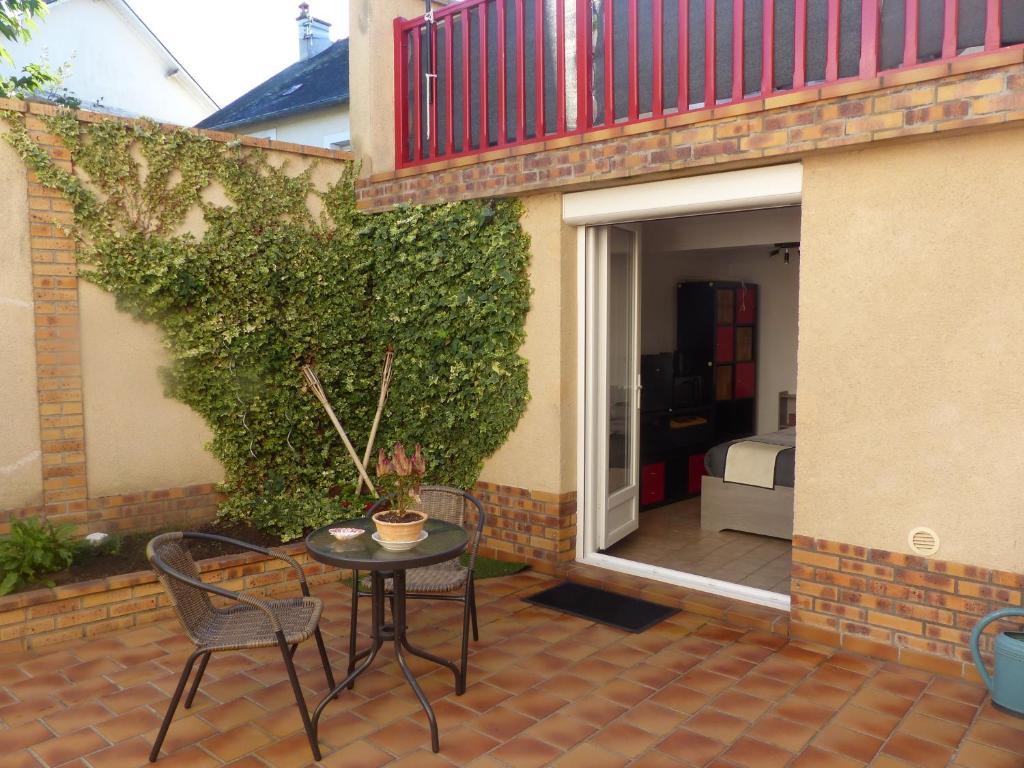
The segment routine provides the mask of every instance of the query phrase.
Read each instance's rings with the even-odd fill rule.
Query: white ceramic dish
[[[360,528],[346,527],[329,528],[329,532],[336,540],[343,541],[353,539],[366,532]]]
[[[416,539],[412,541],[402,542],[391,542],[382,540],[377,532],[371,533],[371,538],[383,548],[390,551],[406,551],[415,547],[428,537],[428,531],[422,531],[420,536]]]

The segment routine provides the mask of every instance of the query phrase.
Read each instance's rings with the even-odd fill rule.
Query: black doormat
[[[565,582],[525,598],[526,602],[560,611],[579,617],[635,633],[640,633],[678,612],[678,610],[644,600],[625,596],[588,586],[569,582]]]

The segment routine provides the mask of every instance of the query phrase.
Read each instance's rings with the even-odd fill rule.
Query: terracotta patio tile
[[[622,673],[622,668],[599,657],[592,657],[571,666],[570,672],[574,675],[595,683],[610,681]]]
[[[743,678],[735,685],[734,689],[771,701],[775,701],[786,695],[792,689],[793,684],[760,674],[753,673]]]
[[[656,690],[661,688],[675,680],[679,675],[675,670],[650,663],[642,663],[622,672],[622,678],[634,681]]]
[[[100,702],[113,713],[119,714],[140,706],[157,703],[161,705],[165,704],[164,694],[154,686],[148,683],[143,683],[115,693],[109,694],[100,698]]]
[[[626,668],[634,667],[649,658],[650,653],[622,643],[617,643],[609,647],[605,648],[600,652],[599,656],[601,660]]]
[[[734,690],[728,690],[719,695],[712,703],[715,708],[733,716],[749,721],[753,721],[762,715],[772,705],[769,701]]]
[[[876,660],[865,657],[843,650],[839,650],[832,653],[827,663],[864,675],[869,675],[881,668],[882,663]]]
[[[695,764],[700,765],[707,762],[724,750],[725,745],[702,735],[680,728],[656,745],[658,750],[674,757],[678,757]]]
[[[485,683],[478,683],[468,686],[465,694],[459,697],[458,701],[459,705],[478,712],[485,712],[510,698],[511,694],[504,690]]]
[[[7,753],[5,757],[5,768],[43,768],[43,764],[34,756],[26,750],[21,750],[13,752]]]
[[[34,675],[6,687],[17,699],[23,699],[30,696],[48,693],[62,688],[67,685],[68,681],[64,676],[58,673]]]
[[[793,695],[782,701],[774,710],[774,714],[796,722],[816,727],[820,727],[834,716],[834,710],[819,706],[812,700],[804,697]]]
[[[567,700],[538,689],[533,689],[513,697],[505,702],[506,706],[539,721],[568,704]]]
[[[352,710],[356,714],[382,725],[407,716],[420,710],[420,707],[410,689],[407,695],[397,695],[391,692],[383,694],[367,702],[361,704]]]
[[[750,722],[713,709],[704,709],[691,717],[686,723],[687,728],[724,743],[731,742],[750,726]]]
[[[861,768],[866,764],[857,760],[820,749],[814,746],[808,746],[791,764],[791,768]]]
[[[202,717],[218,730],[227,731],[237,726],[255,719],[265,714],[265,710],[249,699],[239,698],[222,704],[210,707],[202,712]]]
[[[901,721],[900,716],[887,714],[853,705],[849,705],[842,708],[833,720],[833,723],[883,740],[887,739]]]
[[[358,740],[324,757],[320,764],[324,768],[379,768],[392,760],[391,756],[377,747],[364,740]]]
[[[797,685],[794,690],[794,694],[817,703],[825,707],[835,710],[844,705],[853,695],[853,691],[841,689],[812,679],[809,679]]]
[[[197,715],[183,716],[178,713],[171,724],[162,747],[161,755],[167,755],[192,745],[216,733],[212,727]],[[154,743],[157,733],[156,727],[145,734],[146,738]]]
[[[734,685],[736,681],[732,678],[698,668],[690,671],[681,677],[679,682],[691,689],[711,695],[716,694]]]
[[[531,726],[526,732],[530,735],[549,743],[562,749],[567,750],[581,743],[592,736],[597,731],[596,727],[580,719],[558,713]]]
[[[970,730],[969,735],[970,739],[986,745],[999,748],[1020,755],[1024,755],[1024,731],[1011,728],[983,719],[976,722]]]
[[[878,753],[884,741],[837,725],[829,725],[820,732],[813,742],[815,746],[830,750],[836,753],[853,758],[865,763],[869,762]]]
[[[676,768],[687,764],[678,759],[669,756],[659,751],[651,751],[629,763],[630,768]]]
[[[961,725],[969,725],[974,719],[978,711],[975,706],[928,694],[924,694],[914,708],[919,713],[929,715]]]
[[[283,738],[274,740],[256,752],[259,759],[273,768],[304,768],[312,762],[313,758],[309,743],[304,732],[300,732]]]
[[[809,674],[809,669],[805,666],[790,660],[773,657],[758,666],[756,670],[758,674],[764,675],[790,684],[795,685]]]
[[[967,727],[912,711],[900,725],[900,730],[914,736],[952,748],[957,746],[962,740],[967,731]],[[1024,741],[1024,732],[1020,737]]]
[[[151,746],[144,738],[138,736],[126,741],[122,741],[112,746],[89,755],[88,760],[92,765],[107,768],[135,768],[147,764],[148,756]]]
[[[345,711],[327,715],[320,720],[318,731],[318,736],[321,744],[333,748],[342,748],[357,739],[361,739],[379,729],[378,725]],[[291,733],[303,732],[296,708],[292,707],[295,717],[294,723],[298,726]],[[264,728],[263,721],[255,721],[258,727]]]
[[[19,665],[21,670],[31,676],[47,675],[52,673],[56,670],[62,670],[80,663],[80,657],[68,650],[57,650],[50,652],[43,651],[34,653],[31,659],[24,661]]]
[[[650,701],[683,713],[692,714],[708,703],[711,697],[706,693],[693,690],[679,683],[674,683],[651,696]]]
[[[58,766],[75,758],[85,756],[104,748],[108,746],[108,742],[89,727],[81,730],[36,744],[32,748],[34,753],[50,766]]]
[[[830,661],[820,667],[812,673],[810,680],[847,691],[852,692],[856,690],[868,680],[868,676],[837,666]]]
[[[142,707],[111,718],[97,719],[93,727],[105,738],[113,743],[124,741],[134,736],[145,733],[159,727],[162,717],[155,714],[151,709]]]
[[[694,635],[720,644],[724,644],[734,642],[740,639],[747,632],[739,629],[709,622],[700,627],[694,631]]]
[[[545,677],[517,665],[500,671],[488,676],[485,681],[512,693],[521,693],[543,682]]]
[[[370,742],[396,755],[400,755],[421,748],[426,744],[430,744],[430,733],[428,729],[408,717],[394,722],[372,733],[367,737]]]
[[[978,706],[983,702],[987,694],[986,689],[980,685],[963,682],[940,676],[936,676],[928,687],[928,693]]]
[[[500,745],[493,750],[492,755],[513,768],[539,768],[553,762],[561,753],[560,749],[537,739],[526,736],[518,736]]]
[[[267,763],[255,756],[249,755],[232,762],[224,766],[224,768],[266,768]]]
[[[534,720],[511,710],[500,705],[473,720],[472,724],[475,729],[501,742],[508,740],[534,724]]]
[[[621,716],[627,709],[608,700],[595,696],[587,696],[560,710],[566,714],[573,716],[600,727]]]
[[[764,743],[751,738],[744,737],[735,742],[723,755],[725,760],[745,768],[783,768],[793,757],[792,753],[771,744]]]
[[[23,725],[5,730],[0,729],[0,741],[3,745],[3,750],[8,754],[52,738],[54,734],[40,722],[31,722]]]
[[[896,757],[913,765],[928,768],[944,765],[949,761],[953,754],[953,750],[915,737],[905,733],[897,732],[884,745],[882,751],[886,754]]]
[[[111,712],[97,702],[89,702],[78,706],[61,710],[46,717],[44,721],[49,728],[58,736],[77,731],[95,724],[111,717]]]
[[[651,701],[645,701],[635,707],[630,708],[628,712],[621,717],[620,722],[624,722],[658,735],[664,735],[682,725],[686,715],[677,711]]]
[[[882,671],[873,677],[869,682],[870,687],[882,689],[890,693],[912,699],[916,699],[927,687],[926,683],[912,678],[906,675],[887,671]]]
[[[660,738],[656,735],[623,722],[615,722],[603,729],[592,738],[590,742],[629,758],[634,758],[646,751]]]
[[[50,696],[36,695],[23,700],[0,708],[0,721],[10,727],[16,727],[34,720],[62,710],[64,707]]]
[[[553,764],[559,768],[622,768],[628,763],[627,759],[606,751],[590,743],[585,743],[573,748]]]
[[[852,704],[891,715],[901,717],[913,706],[913,701],[876,689],[865,687],[855,694],[850,701]]]
[[[809,742],[817,732],[816,728],[770,715],[759,719],[747,733],[752,737],[775,744],[793,753],[797,752]]]
[[[89,678],[102,676],[117,672],[123,669],[121,665],[111,659],[105,658],[98,658],[87,661],[77,663],[63,669],[64,676],[71,682],[79,682]]]
[[[443,755],[457,765],[465,765],[476,758],[498,746],[500,742],[467,727],[443,731],[441,736]]]
[[[1020,768],[1021,762],[1019,755],[972,741],[968,739],[961,744],[956,756],[957,764],[970,768]]]
[[[816,666],[824,662],[829,656],[829,654],[813,649],[801,644],[790,642],[778,650],[776,657],[782,659],[788,659],[800,664],[807,666]]]
[[[548,678],[542,683],[538,687],[556,695],[572,699],[580,696],[595,688],[599,681],[584,678],[574,674],[562,673]]]
[[[598,688],[595,693],[623,706],[628,707],[634,706],[650,696],[653,692],[651,688],[628,680],[616,679]]]
[[[225,762],[235,759],[245,754],[256,750],[270,742],[270,738],[262,731],[249,723],[235,728],[223,733],[216,734],[203,739],[201,746],[208,751]]]
[[[708,671],[731,678],[740,678],[744,676],[757,666],[755,663],[749,662],[737,657],[726,655],[718,655],[700,665],[700,669]]]

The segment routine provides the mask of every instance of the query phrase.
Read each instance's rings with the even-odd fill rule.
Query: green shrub
[[[297,173],[270,164],[264,152],[141,121],[129,124],[115,120],[80,125],[73,113],[63,112],[45,120],[70,151],[77,175],[57,166],[27,132],[21,114],[5,114],[10,130],[4,134],[44,185],[59,191],[73,206],[82,276],[114,294],[120,308],[160,327],[171,361],[164,373],[167,393],[200,413],[214,434],[208,448],[225,468],[226,516],[247,520],[284,538],[298,537],[303,528],[336,519],[342,500],[355,506],[356,469],[318,402],[305,390],[301,365],[312,364],[355,446],[365,446],[377,405],[381,361],[389,345],[395,351],[393,384],[376,445],[422,444],[428,469],[425,482],[471,487],[487,457],[503,444],[525,410],[528,394],[527,363],[519,354],[529,302],[529,242],[520,225],[521,205],[513,200],[406,207],[370,216],[355,210],[356,169],[350,165],[337,183],[323,190],[312,185],[312,168]],[[222,189],[227,202],[214,204],[206,192]],[[185,221],[204,223],[199,234],[185,232]]]
[[[10,534],[0,539],[0,595],[5,595],[19,588],[40,580],[42,576],[64,569],[72,564],[77,545],[71,538],[71,528],[67,526],[55,526],[51,523],[35,519],[13,520]]]

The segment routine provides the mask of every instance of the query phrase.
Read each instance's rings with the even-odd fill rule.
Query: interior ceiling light
[[[790,261],[791,254],[795,254],[798,258],[800,255],[800,241],[791,242],[776,243],[768,256],[773,257],[782,254],[784,263],[788,265]]]

